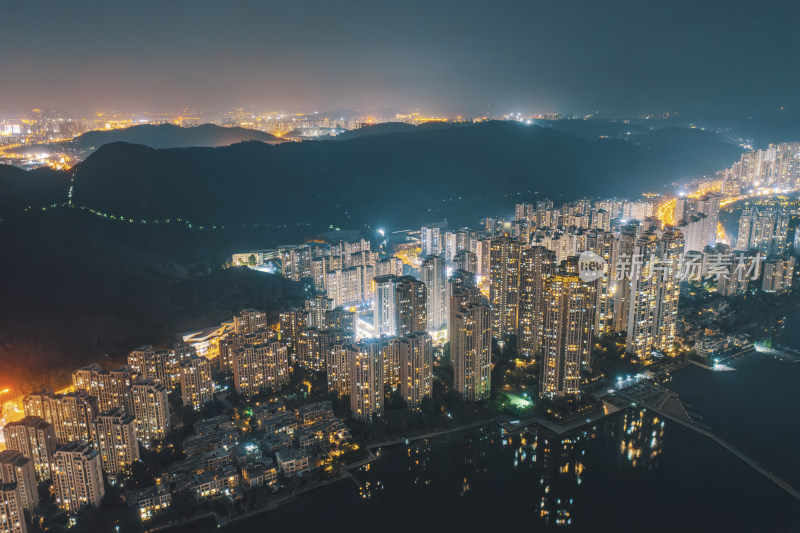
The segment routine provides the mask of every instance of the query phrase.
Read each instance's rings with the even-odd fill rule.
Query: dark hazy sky
[[[313,110],[423,107],[428,110],[461,110],[472,117],[485,111],[588,111],[600,109],[626,113],[707,108],[724,111],[747,111],[769,106],[797,107],[800,101],[800,1],[782,1],[743,4],[735,1],[594,1],[412,0],[348,2],[340,1],[115,1],[4,1],[0,15],[0,109],[23,110],[38,106],[56,106],[75,113],[93,110],[161,110],[186,106],[216,110],[242,106],[263,108]]]

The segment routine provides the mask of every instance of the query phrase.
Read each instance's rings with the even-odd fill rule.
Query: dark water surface
[[[271,512],[228,526],[230,531],[292,530],[467,531],[507,529],[511,531],[571,530],[666,531],[798,531],[800,503],[711,440],[647,411],[632,409],[568,435],[557,435],[536,427],[521,435],[505,436],[496,425],[415,443],[381,449],[381,459],[352,472],[357,481],[346,480],[300,496],[298,501]],[[759,443],[767,437],[734,439],[734,434],[723,434],[738,446],[750,446],[782,464],[791,460],[791,444],[778,437],[767,450]],[[705,394],[713,395],[726,388],[716,384],[718,373],[697,373],[691,369],[673,379],[678,389],[706,383]],[[768,377],[774,374],[771,359],[754,360],[753,364]],[[732,417],[718,403],[707,409],[725,423]],[[745,370],[724,373],[733,387],[741,386],[735,377]],[[701,393],[694,396],[699,408]]]

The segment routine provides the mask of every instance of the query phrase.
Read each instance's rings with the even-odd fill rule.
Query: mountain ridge
[[[508,195],[549,196],[566,200],[574,196],[636,196],[645,191],[658,191],[678,179],[712,173],[733,163],[742,150],[712,133],[687,130],[666,133],[667,139],[650,138],[648,131],[637,142],[617,139],[588,140],[570,134],[531,125],[489,122],[454,128],[437,128],[369,135],[340,141],[326,140],[270,145],[251,141],[220,148],[178,148],[156,149],[122,143],[106,144],[70,171],[75,183],[74,203],[138,219],[186,218],[198,224],[211,225],[254,223],[272,224],[321,223],[321,227],[377,223],[409,225],[422,219],[483,216],[510,210]],[[410,199],[399,209],[391,209],[403,197]]]
[[[212,124],[206,124],[185,127],[172,124],[141,124],[126,128],[103,130],[92,130],[72,139],[60,142],[22,146],[11,150],[16,153],[30,154],[42,151],[54,151],[66,153],[79,160],[83,160],[103,145],[119,142],[142,145],[160,149],[171,148],[212,147],[227,146],[242,142],[257,141],[269,144],[287,142],[277,137],[262,131],[238,127],[225,127]]]

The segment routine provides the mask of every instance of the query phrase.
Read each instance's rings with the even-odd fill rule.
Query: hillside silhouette
[[[0,219],[22,213],[27,209],[39,209],[45,206],[66,201],[70,183],[70,177],[67,173],[44,167],[28,171],[13,166],[0,164]]]
[[[75,179],[74,202],[134,219],[185,218],[200,225],[228,225],[256,223],[279,225],[302,223],[318,226],[379,223],[393,226],[414,224],[438,217],[470,222],[499,210],[504,213],[514,207],[510,197],[546,196],[566,200],[579,196],[636,196],[645,191],[661,191],[674,180],[710,173],[730,165],[738,156],[741,149],[712,133],[689,129],[640,134],[636,141],[612,139],[588,140],[542,127],[510,123],[489,122],[465,126],[426,128],[364,136],[346,140],[311,141],[273,145],[251,142],[213,149],[203,148],[155,150],[144,146],[116,143],[104,146],[71,171]]]
[[[279,143],[283,140],[268,133],[240,127],[224,127],[211,124],[184,127],[171,124],[160,124],[156,125],[145,124],[118,129],[89,131],[73,139],[58,143],[40,144],[23,146],[13,150],[18,153],[35,153],[43,151],[54,151],[67,153],[79,160],[84,159],[101,146],[116,142],[123,142],[148,146],[152,148],[212,147],[227,146],[241,142],[256,141],[267,143]]]

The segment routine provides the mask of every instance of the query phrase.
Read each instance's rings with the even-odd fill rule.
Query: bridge
[[[795,349],[788,346],[782,345],[776,345],[772,351],[787,359],[791,360],[792,362],[796,362],[800,361],[800,350]]]

